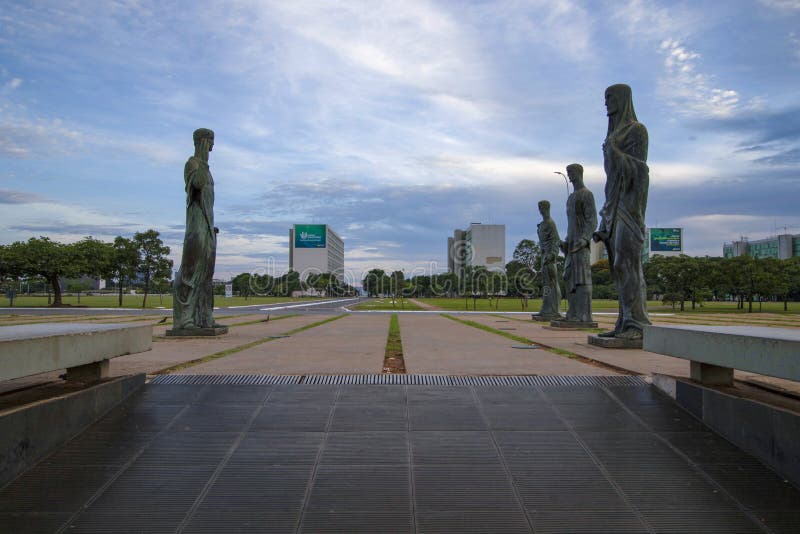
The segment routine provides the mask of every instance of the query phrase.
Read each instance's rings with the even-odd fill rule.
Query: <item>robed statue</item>
[[[566,239],[560,244],[565,257],[564,275],[566,296],[568,307],[564,323],[572,323],[578,326],[594,326],[592,315],[592,278],[590,245],[594,231],[597,226],[597,215],[593,194],[583,183],[583,168],[580,164],[574,163],[566,167],[568,177],[574,189],[568,198],[566,206],[568,227]]]
[[[195,150],[194,155],[188,159],[184,169],[184,178],[186,198],[186,224],[181,263],[174,282],[173,317],[173,328],[169,335],[213,335],[224,333],[227,329],[214,321],[213,314],[214,303],[212,282],[215,264],[218,228],[214,227],[214,183],[208,163],[209,155],[214,145],[214,133],[211,129],[199,128],[193,134]]]
[[[607,178],[605,188],[605,202],[600,212],[601,222],[594,236],[595,240],[604,242],[608,253],[610,269],[619,295],[619,313],[614,330],[599,335],[603,337],[613,337],[630,340],[641,340],[644,325],[651,324],[647,313],[646,286],[643,272],[642,253],[646,233],[645,220],[649,183],[649,169],[647,165],[648,141],[647,128],[638,121],[634,110],[631,87],[620,83],[606,89],[605,98],[608,120],[608,132],[603,146],[605,174]]]
[[[533,318],[540,320],[548,320],[560,318],[559,305],[561,298],[557,266],[560,244],[560,239],[555,222],[550,215],[550,201],[542,200],[537,204],[543,220],[537,225],[537,229],[541,258],[540,272],[542,277],[542,305],[540,313]]]

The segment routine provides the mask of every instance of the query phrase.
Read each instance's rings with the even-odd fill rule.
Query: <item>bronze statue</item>
[[[566,206],[568,222],[567,239],[560,244],[565,257],[564,277],[568,308],[564,322],[580,323],[584,326],[593,326],[592,309],[592,281],[590,245],[594,230],[597,226],[597,214],[593,195],[583,182],[583,168],[580,164],[574,163],[566,167],[568,177],[575,190],[569,195]]]
[[[559,303],[561,298],[556,261],[559,253],[560,239],[555,222],[550,215],[550,201],[543,200],[538,203],[538,207],[543,219],[537,226],[541,258],[542,292],[542,306],[540,312],[535,318],[539,320],[548,320],[560,318]]]
[[[214,133],[211,129],[200,128],[194,132],[193,137],[195,148],[195,154],[187,160],[184,171],[186,199],[186,225],[181,264],[174,283],[173,315],[174,319],[173,328],[168,334],[173,335],[214,335],[222,333],[228,330],[214,321],[213,314],[214,305],[212,282],[214,272],[218,229],[214,225],[214,183],[208,164],[209,154],[214,146]]]
[[[649,169],[646,163],[648,148],[648,134],[644,125],[637,120],[633,105],[631,88],[625,84],[611,85],[604,93],[608,119],[608,132],[603,146],[605,171],[607,178],[605,189],[605,203],[600,212],[601,220],[598,230],[594,233],[594,239],[605,243],[608,253],[610,267],[619,296],[619,314],[614,330],[600,335],[602,337],[612,337],[629,340],[641,340],[644,325],[651,324],[647,313],[646,288],[642,263],[642,251],[646,233],[645,219],[649,182]]]

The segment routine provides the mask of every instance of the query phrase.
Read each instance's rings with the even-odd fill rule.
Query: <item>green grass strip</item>
[[[441,314],[442,316],[457,322],[488,332],[508,338],[521,343],[540,346],[549,352],[588,364],[605,368],[624,374],[635,375],[641,374],[623,368],[608,364],[604,362],[585,357],[567,350],[549,346],[505,331],[495,329],[486,325],[472,321],[458,318],[448,314]]]
[[[391,316],[385,351],[384,367],[383,372],[388,373],[394,372],[404,374],[406,372],[404,362],[401,336],[398,315],[393,313]]]
[[[163,374],[167,374],[231,355],[268,342],[276,338],[272,336],[268,337],[262,338],[240,346],[234,347],[196,359],[180,363],[173,366],[162,369],[152,374],[158,375]],[[349,314],[343,314],[332,317],[303,326],[277,335],[282,336],[288,336],[340,319]]]

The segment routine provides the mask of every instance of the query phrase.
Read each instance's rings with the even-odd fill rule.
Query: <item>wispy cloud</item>
[[[734,90],[715,87],[713,76],[703,73],[697,68],[701,57],[699,53],[690,50],[676,40],[666,39],[660,43],[659,48],[664,57],[665,75],[662,79],[662,94],[671,100],[678,111],[683,114],[693,116],[728,117],[735,113],[740,107],[740,94]]]

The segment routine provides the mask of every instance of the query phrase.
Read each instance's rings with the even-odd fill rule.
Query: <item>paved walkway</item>
[[[184,374],[338,374],[381,373],[382,369],[390,318],[387,314],[375,315],[351,315],[283,339],[276,339],[226,357],[179,371]],[[312,322],[324,319],[320,316],[311,316]],[[294,319],[286,319],[279,322],[288,322]]]
[[[522,532],[677,532],[796,533],[800,515],[800,492],[755,460],[731,446],[649,386],[541,386],[533,387],[148,385],[92,427],[0,491],[0,532],[123,532],[348,532],[459,533]]]
[[[399,317],[405,365],[408,373],[413,374],[514,375],[525,374],[576,375],[610,375],[616,373],[607,369],[589,365],[542,350],[514,349],[518,343],[490,332],[482,331],[437,315],[419,315],[407,314]],[[510,328],[518,322],[502,318]],[[493,321],[492,326],[499,327]],[[468,316],[472,318],[485,316]]]
[[[470,320],[498,329],[510,324],[515,334],[552,347],[563,349],[588,358],[637,373],[648,375],[656,373],[680,377],[689,377],[690,365],[687,360],[635,349],[606,349],[587,344],[587,338],[589,333],[585,331],[564,331],[550,328],[544,324],[529,320],[509,319],[511,323],[501,323],[504,317],[485,315],[469,316]],[[800,383],[741,371],[735,371],[735,378],[742,380],[750,380],[768,385],[800,395]],[[653,323],[658,324],[657,320]]]

